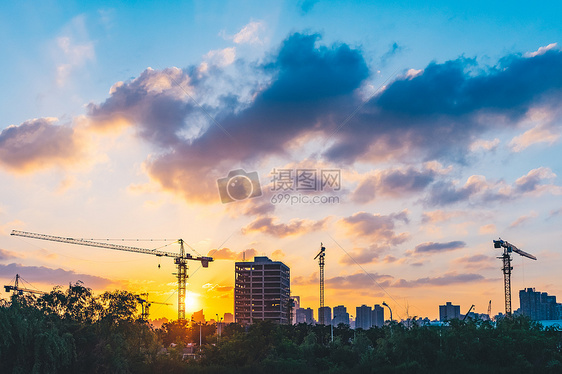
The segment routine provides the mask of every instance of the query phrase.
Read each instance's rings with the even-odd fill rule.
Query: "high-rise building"
[[[235,284],[234,293],[235,305],[234,309],[235,313],[235,319],[237,323],[250,324],[257,320],[267,320],[283,324],[289,323],[290,283],[290,268],[283,263],[278,261],[273,261],[265,256],[255,256],[253,262],[235,262]]]
[[[384,308],[378,304],[375,304],[372,313],[372,326],[381,327],[384,325]]]
[[[333,322],[334,326],[338,326],[339,324],[350,325],[350,318],[349,313],[347,313],[346,307],[342,305],[333,308]]]
[[[365,330],[369,329],[372,325],[372,311],[371,307],[364,305],[360,306],[362,307],[356,307],[356,314],[355,327],[356,329],[361,328]]]
[[[234,317],[232,313],[224,313],[224,317],[223,322],[226,323],[233,323],[234,321]]]
[[[299,323],[314,324],[314,320],[313,309],[309,308],[298,308],[295,313],[296,317],[296,323]]]
[[[440,305],[439,308],[439,317],[440,321],[447,321],[453,319],[460,319],[460,306],[458,305],[454,305],[453,306],[451,302],[446,302],[446,305]]]
[[[325,306],[318,309],[318,313],[319,319],[318,324],[329,325],[331,324],[332,318],[331,308],[327,306]],[[323,309],[323,313],[321,312]]]
[[[199,310],[201,311],[197,311],[192,314],[191,319],[195,322],[205,323],[205,317],[203,313],[203,309]]]
[[[559,313],[559,305],[556,301],[556,297],[545,292],[536,292],[534,288],[528,288],[519,291],[520,307],[520,312],[534,320],[554,320],[562,318]]]

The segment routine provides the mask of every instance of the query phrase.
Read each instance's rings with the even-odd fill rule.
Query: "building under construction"
[[[234,309],[236,323],[250,324],[257,320],[267,320],[283,324],[290,323],[290,269],[284,263],[270,260],[268,257],[254,257],[254,262],[235,262],[235,283],[234,294],[235,304]]]

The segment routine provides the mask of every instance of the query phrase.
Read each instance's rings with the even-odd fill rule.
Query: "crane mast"
[[[514,269],[511,265],[511,252],[514,252],[524,257],[531,258],[529,259],[538,260],[535,256],[528,253],[519,249],[514,245],[501,239],[497,240],[493,240],[494,248],[503,248],[503,255],[497,258],[502,260],[503,265],[502,267],[502,271],[504,275],[505,308],[505,312],[508,317],[512,315],[511,298],[511,271]]]
[[[114,244],[109,243],[97,242],[91,240],[62,237],[50,235],[34,233],[16,230],[12,230],[11,235],[25,237],[35,239],[51,241],[87,246],[138,253],[153,255],[160,257],[169,257],[174,258],[174,262],[177,266],[178,294],[178,320],[185,320],[185,303],[187,271],[187,260],[200,261],[203,267],[207,269],[209,262],[213,262],[213,258],[204,256],[195,257],[185,252],[184,246],[184,242],[181,238],[177,241],[180,245],[180,253],[169,252]]]
[[[326,249],[321,242],[321,247],[320,252],[316,255],[314,259],[318,258],[319,262],[320,274],[320,298],[319,319],[319,323],[323,324],[325,323],[324,318],[324,277],[325,255],[325,251]]]

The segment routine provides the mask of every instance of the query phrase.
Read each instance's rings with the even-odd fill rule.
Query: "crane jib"
[[[214,261],[211,257],[199,257],[195,258],[189,254],[178,255],[177,253],[161,251],[150,249],[127,246],[122,245],[98,242],[88,240],[64,237],[42,234],[28,232],[16,230],[12,230],[11,235],[43,240],[53,241],[65,243],[96,247],[101,248],[117,250],[154,255],[160,257],[184,258],[183,259],[200,261],[206,263]]]

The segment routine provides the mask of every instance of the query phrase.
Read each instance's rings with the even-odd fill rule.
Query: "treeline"
[[[562,341],[560,332],[542,327],[526,318],[503,319],[495,326],[488,322],[470,320],[464,321],[452,320],[449,327],[406,327],[400,324],[355,331],[341,325],[331,330],[330,326],[282,325],[261,322],[245,327],[234,324],[224,326],[219,337],[214,325],[194,325],[186,321],[173,321],[156,330],[140,319],[136,297],[129,292],[115,291],[96,296],[81,284],[76,284],[63,291],[59,288],[39,298],[24,295],[16,297],[0,306],[0,373],[291,373],[562,373]],[[195,354],[186,356],[184,347],[196,342]]]

